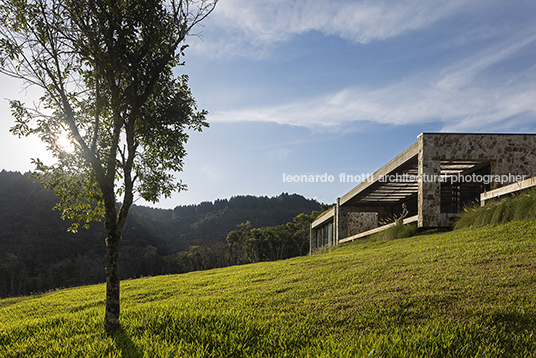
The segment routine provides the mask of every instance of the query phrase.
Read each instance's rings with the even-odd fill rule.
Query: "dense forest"
[[[240,196],[165,210],[133,205],[124,233],[120,254],[122,279],[153,275],[178,273],[252,262],[281,259],[309,253],[309,224],[318,214],[322,207],[320,203],[295,194],[291,195],[284,193],[276,197]],[[104,282],[105,233],[102,223],[92,223],[89,230],[82,229],[77,233],[67,232],[70,222],[61,220],[59,211],[51,210],[57,202],[57,197],[30,178],[28,174],[0,171],[0,297],[47,291],[56,288]]]

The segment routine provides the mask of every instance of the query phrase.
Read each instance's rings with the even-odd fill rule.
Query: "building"
[[[406,203],[410,212],[404,223],[416,222],[419,228],[448,227],[464,206],[478,201],[481,193],[532,177],[536,171],[536,134],[465,134],[443,133],[421,133],[416,142],[336,201],[336,205],[311,224],[311,250],[356,239],[381,230],[385,222],[392,222],[394,217],[400,215],[402,203]]]

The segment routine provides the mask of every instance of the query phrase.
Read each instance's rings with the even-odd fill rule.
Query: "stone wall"
[[[348,212],[347,215],[347,224],[346,237],[358,234],[378,227],[378,214],[375,212]]]
[[[382,207],[360,206],[341,206],[339,198],[336,206],[335,223],[336,230],[335,242],[336,244],[340,240],[353,235],[378,227],[378,215],[390,212],[390,208]]]
[[[419,136],[419,151],[418,158],[419,184],[418,201],[419,227],[435,227],[448,225],[450,214],[440,213],[440,193],[441,183],[423,180],[425,174],[428,178],[440,174],[441,166],[441,161],[478,161],[490,163],[490,175],[506,175],[511,174],[512,178],[517,175],[533,176],[536,171],[536,136],[523,134],[466,134],[424,133]],[[509,182],[501,182],[492,181],[491,190],[511,183]]]

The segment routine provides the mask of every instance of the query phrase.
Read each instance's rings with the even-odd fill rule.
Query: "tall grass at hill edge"
[[[480,203],[464,208],[464,211],[457,220],[453,229],[460,229],[465,227],[503,224],[514,221],[519,221],[529,219],[536,219],[536,188],[531,188],[500,198],[488,200],[484,206],[480,206]]]
[[[412,223],[405,225],[398,221],[395,225],[373,235],[371,239],[380,241],[383,240],[387,241],[388,240],[392,240],[406,238],[410,237],[415,235],[417,231],[417,226]]]

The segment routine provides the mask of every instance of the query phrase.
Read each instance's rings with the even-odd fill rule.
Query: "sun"
[[[62,131],[58,137],[56,142],[63,152],[69,153],[73,153],[75,148],[75,147],[73,143],[73,139],[71,139],[67,131]]]

